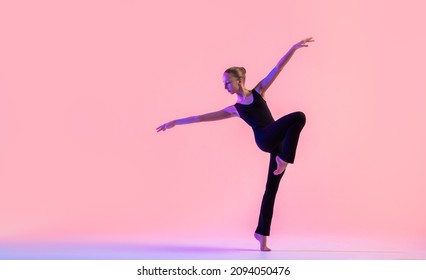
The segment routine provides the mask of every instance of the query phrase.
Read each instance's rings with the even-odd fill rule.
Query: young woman
[[[188,124],[197,122],[214,121],[220,120],[232,117],[239,117],[252,127],[255,137],[256,143],[261,150],[270,154],[270,158],[268,175],[265,192],[263,198],[257,227],[253,236],[260,242],[260,250],[265,251],[271,251],[267,246],[267,236],[269,236],[275,198],[279,184],[288,164],[294,162],[299,136],[305,124],[306,119],[303,112],[296,112],[286,115],[275,121],[264,99],[267,90],[298,48],[308,47],[307,43],[314,42],[311,37],[294,44],[290,49],[281,59],[268,75],[255,86],[252,90],[248,90],[245,86],[246,70],[242,67],[232,67],[227,69],[223,75],[223,80],[225,88],[229,93],[237,95],[237,101],[235,104],[218,111],[171,121],[162,125],[157,128],[157,132],[172,128],[176,125]]]

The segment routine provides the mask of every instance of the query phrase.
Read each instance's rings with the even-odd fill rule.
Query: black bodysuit
[[[306,121],[304,112],[295,112],[282,117],[275,122],[265,100],[255,89],[252,90],[253,98],[253,102],[247,105],[238,103],[234,104],[236,109],[243,120],[252,127],[254,134],[256,143],[261,150],[270,153],[270,159],[266,189],[263,197],[258,224],[256,233],[269,237],[274,204],[276,195],[280,181],[285,171],[277,176],[272,173],[277,168],[276,159],[277,154],[283,160],[289,163],[294,163],[297,146],[300,133],[304,126]]]
[[[258,92],[253,89],[252,91],[253,97],[253,102],[250,104],[245,105],[245,104],[236,103],[235,105],[240,116],[246,123],[252,127],[255,133],[257,130],[262,128],[274,122],[272,115],[265,101]]]

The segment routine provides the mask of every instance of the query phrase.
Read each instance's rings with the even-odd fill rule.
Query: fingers
[[[314,42],[313,38],[312,40],[313,37],[308,37],[310,38],[307,38],[301,41],[304,43],[309,42]]]
[[[313,37],[308,37],[310,38],[307,38],[299,42],[299,45],[302,46],[306,47],[309,46],[305,44],[309,42],[314,42],[313,38],[312,40]]]
[[[164,131],[168,129],[170,129],[175,125],[170,125],[170,123],[166,123],[156,128],[157,130],[157,132]]]
[[[164,131],[166,130],[166,128],[164,124],[156,128],[157,132]]]
[[[315,41],[311,38],[313,37],[308,37],[310,38],[307,38],[297,43],[296,43],[294,47],[297,48],[307,47],[310,46],[306,43],[310,43]]]

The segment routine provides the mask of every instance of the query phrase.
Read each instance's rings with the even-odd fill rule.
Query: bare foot
[[[283,160],[278,156],[276,156],[277,168],[273,173],[275,174],[273,175],[278,175],[282,173],[286,168],[288,164],[288,163]]]
[[[259,234],[257,233],[255,233],[254,236],[259,242],[260,244],[260,250],[263,251],[271,251],[271,249],[267,247],[266,243],[267,241],[267,237]]]

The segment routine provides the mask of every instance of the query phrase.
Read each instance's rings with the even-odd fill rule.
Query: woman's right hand
[[[169,122],[164,124],[158,127],[157,128],[157,132],[164,131],[167,129],[171,129],[172,128],[176,125],[175,121],[171,121]]]

